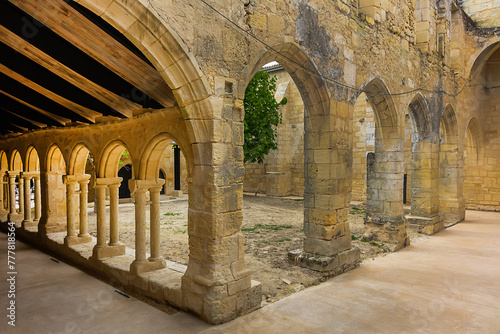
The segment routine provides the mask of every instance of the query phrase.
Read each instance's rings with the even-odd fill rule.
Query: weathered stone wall
[[[462,0],[461,5],[464,10],[480,27],[485,28],[490,28],[500,26],[500,2],[497,0]]]
[[[291,76],[302,98],[304,111],[295,103],[283,137],[290,150],[276,153],[276,158],[298,165],[290,157],[300,154],[300,146],[285,137],[299,138],[300,129],[291,127],[301,113],[304,117],[304,249],[291,253],[290,259],[301,265],[333,275],[357,267],[360,251],[352,247],[350,229],[347,220],[353,188],[355,103],[361,93],[365,93],[373,110],[375,125],[374,153],[369,155],[367,210],[365,235],[399,249],[409,244],[406,232],[408,219],[425,233],[437,233],[443,226],[441,208],[437,194],[444,184],[455,184],[446,190],[447,207],[457,210],[450,221],[461,221],[464,215],[462,195],[463,161],[466,166],[464,188],[480,189],[466,194],[471,205],[499,208],[500,200],[495,193],[498,189],[498,89],[487,86],[498,81],[492,69],[485,70],[480,68],[500,39],[497,31],[476,29],[460,10],[453,10],[449,0],[443,8],[431,0],[407,1],[290,0],[234,1],[220,0],[212,2],[214,8],[233,22],[229,22],[210,7],[197,0],[79,0],[86,6],[125,34],[151,60],[175,95],[178,106],[111,123],[42,130],[0,140],[0,147],[10,161],[16,150],[24,157],[31,144],[40,156],[43,213],[34,239],[50,245],[52,249],[104,274],[118,271],[125,274],[124,284],[156,299],[164,299],[213,323],[228,321],[257,306],[262,297],[245,264],[243,235],[241,231],[244,175],[243,154],[243,99],[245,87],[257,70],[270,61],[277,60]],[[51,166],[60,162],[54,156],[54,146],[59,147],[69,175],[73,148],[80,143],[95,156],[102,189],[116,182],[117,158],[126,147],[135,167],[132,185],[136,193],[136,257],[128,268],[117,270],[98,259],[89,261],[70,248],[49,240],[47,233],[64,230],[67,218],[61,211],[64,192],[60,180],[51,180]],[[160,155],[173,139],[182,147],[188,167],[189,207],[188,227],[190,252],[187,271],[177,279],[175,287],[162,285],[164,272],[142,277],[140,272],[161,268],[162,257],[146,260],[145,235],[145,192],[160,188],[157,179]],[[412,217],[405,220],[402,203],[402,183],[408,157],[405,117],[411,106],[413,130],[412,175]],[[445,110],[453,110],[448,113],[448,164],[439,164],[440,123]],[[282,184],[279,170],[274,181],[293,190],[292,181]],[[58,201],[56,211],[51,203],[53,190]],[[289,180],[300,178],[298,167]],[[103,238],[101,246],[105,249],[105,233],[97,233]]]

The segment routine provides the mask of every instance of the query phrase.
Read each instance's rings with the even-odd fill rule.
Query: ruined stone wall
[[[486,28],[490,28],[500,26],[500,2],[497,0],[460,0],[461,6],[468,15],[477,23],[479,27]]]

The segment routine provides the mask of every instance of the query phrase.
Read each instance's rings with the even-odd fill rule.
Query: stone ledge
[[[444,230],[444,214],[439,214],[434,217],[430,217],[410,216],[412,215],[404,216],[410,225],[410,228],[417,229],[419,233],[430,235],[437,233]]]
[[[328,277],[333,277],[356,268],[360,265],[360,251],[356,246],[349,249],[332,256],[323,256],[304,252],[300,249],[288,252],[288,258],[289,262],[295,265],[325,273]]]

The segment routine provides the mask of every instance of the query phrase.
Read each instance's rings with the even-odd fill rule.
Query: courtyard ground
[[[318,272],[289,264],[287,260],[288,251],[302,248],[303,238],[303,198],[277,198],[261,196],[244,195],[243,210],[244,216],[242,230],[245,237],[245,258],[247,265],[252,271],[254,280],[261,282],[263,290],[263,304],[272,303],[301,290],[320,283],[328,278]],[[188,261],[188,241],[187,224],[188,200],[182,199],[164,201],[161,205],[161,254],[168,260],[187,265]],[[360,249],[362,261],[370,261],[389,252],[388,248],[381,243],[365,241],[362,237],[364,229],[363,220],[365,213],[365,207],[359,203],[351,205],[349,218],[349,222],[353,240],[352,245]],[[120,241],[130,248],[135,248],[135,213],[133,204],[120,205],[119,218]],[[96,237],[95,214],[91,213],[89,219],[89,232]],[[418,234],[409,228],[408,232],[413,243],[428,237]],[[149,226],[147,232],[147,246],[149,250]]]
[[[116,333],[125,334],[148,333],[182,333],[186,334],[237,333],[285,334],[312,333],[458,333],[497,333],[500,326],[500,290],[497,285],[500,274],[500,213],[468,211],[466,221],[397,252],[365,262],[359,268],[283,299],[223,325],[211,326],[193,315],[183,312],[165,313],[134,298],[127,298],[115,292],[115,288],[21,242],[16,242],[16,327],[9,326],[6,318],[0,322],[0,333],[12,334],[23,333]],[[0,263],[7,263],[7,235],[0,232]],[[0,294],[8,295],[9,282],[3,278],[0,282]]]

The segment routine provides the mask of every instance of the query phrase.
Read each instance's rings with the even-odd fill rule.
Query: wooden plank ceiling
[[[175,99],[171,90],[145,56],[126,38],[102,19],[75,2],[67,0],[1,0],[0,8],[0,135],[11,135],[47,127],[61,127],[84,123],[94,123],[110,117],[127,118],[146,109],[158,109],[175,105]]]

